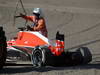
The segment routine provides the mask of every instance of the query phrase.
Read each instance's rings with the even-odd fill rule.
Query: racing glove
[[[21,13],[19,14],[21,15],[15,16],[13,17],[17,18],[27,16]]]

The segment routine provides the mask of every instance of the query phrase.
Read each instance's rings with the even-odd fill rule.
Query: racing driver
[[[48,36],[48,33],[46,27],[45,19],[43,17],[42,12],[40,8],[34,8],[33,11],[33,15],[32,16],[28,16],[21,13],[20,12],[20,16],[16,16],[16,18],[19,17],[21,17],[32,22],[33,24],[31,26],[27,26],[28,30],[34,31],[38,31],[39,32],[46,37]]]

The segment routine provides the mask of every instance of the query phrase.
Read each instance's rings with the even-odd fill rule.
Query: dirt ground
[[[0,74],[3,75],[12,75],[10,74],[17,75],[27,74],[30,75],[69,75],[99,75],[100,71],[100,49],[100,9],[100,1],[98,0],[40,0],[22,0],[24,5],[24,7],[27,13],[27,15],[32,15],[32,11],[34,7],[38,7],[42,8],[44,17],[45,17],[46,21],[46,23],[49,35],[49,39],[50,39],[54,40],[55,38],[56,33],[59,29],[60,33],[65,33],[65,50],[75,50],[79,47],[84,46],[88,47],[92,53],[93,57],[93,61],[88,65],[77,66],[71,67],[48,67],[39,69],[35,69],[26,62],[22,62],[17,64],[7,64],[4,68],[4,69],[0,71]],[[18,0],[0,0],[0,26],[3,26],[5,31],[6,31],[7,40],[15,36],[18,31],[18,29],[17,28],[21,26],[21,27],[24,26],[25,20],[24,20],[20,18],[15,20],[15,26],[13,17],[14,15],[18,15],[20,13],[24,13],[19,2],[17,12],[16,9],[16,8]],[[31,24],[30,22],[27,23]],[[16,13],[14,12],[16,11]]]

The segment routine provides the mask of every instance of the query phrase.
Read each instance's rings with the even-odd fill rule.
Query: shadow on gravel
[[[64,70],[76,70],[81,69],[79,70],[90,69],[100,69],[100,64],[89,64],[85,65],[71,66],[64,66],[56,67],[48,66],[40,68],[33,68],[31,64],[18,64],[13,63],[9,64],[6,64],[4,68],[1,70],[0,69],[0,74],[11,74],[22,73],[35,72],[45,72],[52,71],[57,70],[55,71]]]
[[[81,69],[79,70],[90,69],[100,69],[100,64],[86,64],[88,65],[83,65],[71,66],[67,66],[55,67],[46,67],[38,69],[35,69],[36,71],[41,72],[46,72],[48,71],[59,70],[57,71],[62,70],[77,70]]]

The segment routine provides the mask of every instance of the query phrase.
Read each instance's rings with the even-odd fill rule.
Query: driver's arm
[[[21,13],[19,14],[21,15],[15,16],[13,17],[17,18],[21,17],[25,19],[33,22],[34,20],[34,16],[27,16]]]
[[[21,13],[20,12],[20,17],[21,17],[32,22],[36,21],[35,20],[35,16],[28,16]]]
[[[27,15],[21,17],[32,22],[34,21],[34,16],[25,16]]]
[[[45,23],[44,19],[40,19],[37,24],[38,25],[34,26],[33,30],[36,31],[38,31],[44,28],[45,27]]]

